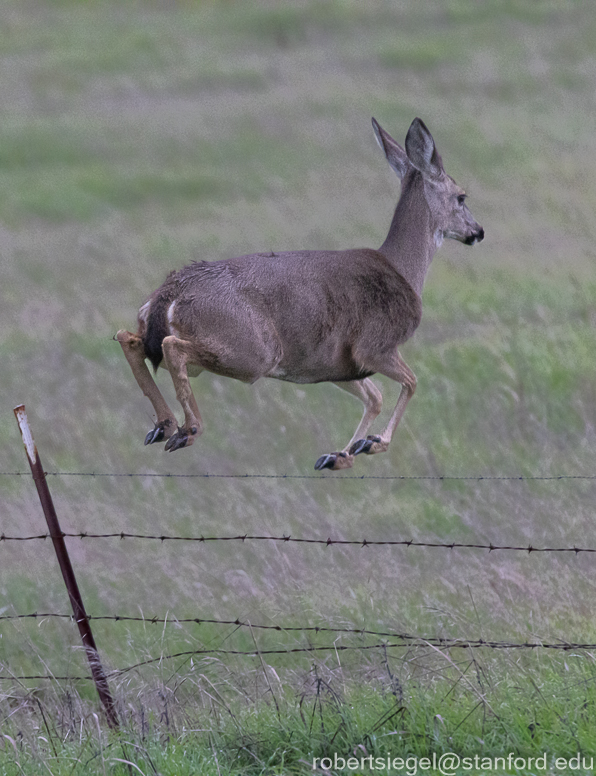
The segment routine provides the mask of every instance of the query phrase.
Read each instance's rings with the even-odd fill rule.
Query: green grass
[[[350,658],[348,652],[328,661],[315,660],[310,670],[305,669],[298,685],[295,672],[273,664],[197,661],[187,668],[184,683],[169,683],[166,669],[160,691],[120,709],[122,728],[120,736],[101,731],[93,716],[80,727],[77,722],[83,700],[71,687],[28,704],[29,715],[20,713],[21,733],[36,741],[33,747],[18,746],[8,733],[3,775],[43,767],[54,773],[126,773],[117,760],[130,760],[144,773],[179,774],[203,773],[260,774],[308,773],[314,758],[361,757],[409,759],[411,769],[415,758],[454,752],[485,758],[506,757],[510,751],[518,757],[545,756],[550,766],[557,757],[594,756],[590,719],[594,705],[593,664],[573,654],[558,658],[505,654],[505,658],[434,653],[390,652]],[[127,696],[139,686],[139,676],[125,682]],[[365,683],[354,681],[354,669],[367,675]],[[294,687],[280,685],[293,677]],[[210,733],[208,741],[201,733],[206,726]],[[344,768],[336,772],[347,773],[355,768]],[[52,705],[60,702],[60,714]],[[391,773],[385,767],[376,772]]]
[[[279,684],[287,676],[279,666],[251,664],[239,666],[199,661],[187,669],[185,682],[173,687],[166,681],[150,702],[129,703],[121,713],[121,735],[101,731],[95,718],[74,729],[81,701],[78,695],[39,699],[41,727],[33,713],[21,720],[25,734],[37,733],[35,746],[24,749],[8,736],[3,774],[30,772],[42,766],[55,774],[127,773],[124,759],[146,774],[304,774],[315,771],[312,763],[328,757],[348,766],[331,769],[335,773],[395,772],[399,766],[389,769],[380,764],[402,758],[401,769],[413,770],[420,758],[452,752],[486,761],[514,753],[516,758],[545,757],[549,771],[557,758],[581,757],[588,764],[594,755],[591,716],[595,704],[593,664],[573,654],[562,659],[508,654],[502,659],[465,655],[456,650],[451,654],[369,656],[357,661],[368,677],[364,683],[350,679],[350,660],[315,662],[291,692]],[[348,759],[355,756],[376,768],[348,764]],[[51,702],[62,703],[62,717],[52,714]],[[521,765],[515,773],[536,772]],[[126,682],[128,694],[139,681]],[[206,727],[211,731],[208,739],[200,733]]]
[[[596,21],[589,0],[434,0],[424,3],[371,0],[139,3],[6,1],[0,10],[0,235],[2,270],[0,289],[0,472],[26,471],[26,462],[11,408],[24,401],[46,471],[305,475],[320,454],[346,444],[361,413],[356,401],[329,385],[297,386],[269,380],[250,387],[204,373],[195,383],[206,432],[192,449],[169,455],[141,443],[153,419],[112,334],[134,325],[137,308],[170,271],[197,259],[214,260],[253,251],[381,245],[399,188],[371,134],[372,115],[401,143],[416,114],[430,126],[449,173],[467,189],[471,210],[486,230],[486,241],[472,250],[453,243],[443,246],[426,280],[423,324],[402,351],[420,383],[388,454],[356,461],[354,476],[593,476],[596,465],[596,287],[594,276],[596,142],[593,130]],[[308,773],[312,758],[333,752],[404,756],[443,752],[561,756],[593,752],[593,650],[563,653],[416,648],[370,651],[376,639],[343,634],[336,644],[358,649],[254,658],[221,654],[166,660],[168,654],[209,649],[249,651],[330,645],[334,636],[284,630],[293,626],[364,628],[436,638],[595,643],[593,556],[407,548],[223,542],[196,544],[107,540],[70,540],[69,547],[89,613],[166,618],[170,624],[95,621],[93,629],[108,671],[164,657],[111,680],[123,722],[122,741],[107,734],[89,682],[0,681],[0,773],[120,773],[129,759],[144,773]],[[185,535],[257,535],[547,546],[596,547],[593,480],[359,480],[340,474],[317,479],[49,477],[63,530]],[[87,671],[72,622],[21,618],[0,622],[0,673],[80,676]],[[69,611],[63,586],[49,542],[0,542],[0,609],[4,615]],[[24,536],[44,532],[39,502],[29,477],[0,476],[0,533]],[[279,631],[175,623],[183,616],[281,626]],[[396,386],[381,377],[386,418],[397,398]],[[160,369],[157,381],[175,407],[169,376]]]

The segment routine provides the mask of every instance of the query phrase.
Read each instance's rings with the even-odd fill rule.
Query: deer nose
[[[483,241],[484,237],[484,230],[481,226],[478,231],[467,237],[464,242],[467,245],[473,245],[477,242]]]

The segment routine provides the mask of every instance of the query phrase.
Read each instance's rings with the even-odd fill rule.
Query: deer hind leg
[[[342,451],[323,455],[316,462],[315,469],[320,470],[327,468],[334,470],[349,468],[353,466],[354,454],[350,452],[352,447],[357,440],[368,431],[372,423],[379,414],[382,407],[382,394],[369,377],[365,379],[345,382],[336,382],[335,385],[360,399],[364,404],[364,412],[361,420],[351,440]]]
[[[166,440],[174,434],[176,427],[176,418],[166,403],[149,370],[145,361],[145,355],[143,343],[139,336],[124,330],[119,330],[115,337],[121,346],[135,378],[144,395],[149,399],[157,416],[155,427],[148,432],[145,439],[145,445]]]
[[[397,352],[389,368],[385,366],[378,371],[401,384],[402,388],[396,405],[387,425],[380,436],[370,436],[358,440],[350,447],[349,454],[353,456],[363,453],[370,454],[385,452],[388,448],[394,433],[404,413],[407,404],[414,394],[417,382],[415,375]]]
[[[176,396],[184,411],[184,426],[178,428],[177,432],[168,439],[165,447],[165,451],[173,451],[185,447],[191,446],[204,429],[200,413],[188,377],[187,366],[189,362],[196,364],[196,345],[172,335],[164,338],[162,345],[165,364],[173,380]]]

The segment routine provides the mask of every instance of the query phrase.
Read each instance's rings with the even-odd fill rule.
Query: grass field
[[[0,363],[0,532],[10,537],[44,533],[43,518],[31,478],[6,475],[28,468],[11,408],[24,402],[45,468],[49,472],[144,473],[144,477],[48,477],[64,531],[194,536],[259,535],[551,547],[596,547],[596,358],[596,221],[596,17],[590,0],[366,0],[219,1],[5,0],[0,7]],[[72,622],[49,618],[0,620],[0,774],[250,774],[312,773],[312,757],[418,756],[453,751],[461,756],[546,755],[552,773],[556,757],[594,756],[596,650],[441,649],[434,639],[596,644],[594,555],[388,546],[323,546],[259,541],[199,543],[87,539],[68,542],[89,614],[145,617],[145,622],[96,621],[94,631],[107,671],[157,659],[111,679],[125,733],[108,734],[90,682],[14,679],[35,674],[78,677],[88,673]],[[372,115],[401,143],[415,115],[428,123],[449,173],[468,190],[470,210],[486,230],[486,241],[473,249],[448,241],[435,258],[425,286],[423,324],[401,352],[418,377],[418,388],[388,454],[357,460],[353,471],[307,478],[318,456],[346,444],[361,414],[357,401],[330,385],[298,386],[268,380],[249,386],[203,373],[195,384],[206,431],[191,449],[170,454],[142,443],[152,414],[112,336],[120,328],[134,329],[137,308],[170,271],[197,259],[215,260],[254,251],[381,245],[400,187],[372,136]],[[2,542],[0,546],[0,617],[70,610],[49,542]],[[287,630],[301,625],[415,635],[428,643],[390,648],[398,640],[374,635]],[[255,657],[220,653],[168,656],[205,650],[248,652],[333,646],[337,649]],[[179,622],[181,617],[250,622],[253,628]],[[441,477],[583,477],[587,479],[435,479]],[[397,387],[379,377],[389,412]],[[174,393],[163,370],[157,380],[169,400]],[[151,477],[166,473],[219,475],[206,478]],[[317,772],[395,773],[363,768]]]

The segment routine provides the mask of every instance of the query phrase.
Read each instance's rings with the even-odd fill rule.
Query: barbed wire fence
[[[119,726],[106,680],[122,676],[142,667],[164,661],[195,656],[235,656],[250,657],[372,650],[402,649],[417,646],[443,650],[460,649],[587,651],[596,651],[596,642],[540,641],[522,642],[459,638],[424,637],[407,633],[361,628],[340,628],[328,626],[272,625],[256,624],[248,621],[186,617],[132,616],[125,614],[87,615],[82,604],[73,600],[73,593],[65,576],[74,614],[56,612],[0,614],[0,621],[47,620],[52,619],[67,620],[77,624],[88,652],[91,675],[61,676],[50,673],[17,675],[0,671],[0,680],[19,681],[33,680],[80,681],[95,680],[111,727]],[[202,648],[165,654],[104,673],[101,666],[90,628],[90,621],[120,623],[142,622],[147,625],[165,624],[209,625],[296,634],[316,634],[333,635],[336,639],[330,644],[261,649],[255,644],[255,650],[213,649]],[[49,532],[30,535],[11,535],[0,532],[0,544],[14,542],[53,541],[62,568],[65,560],[70,563],[64,539],[75,539],[86,541],[102,540],[204,543],[225,542],[260,542],[316,545],[324,549],[335,546],[349,546],[361,548],[391,547],[481,551],[488,553],[507,551],[526,554],[595,554],[596,547],[582,546],[544,546],[507,544],[423,541],[411,539],[376,539],[360,538],[348,539],[245,534],[221,536],[215,535],[185,536],[165,534],[145,534],[120,531],[107,533],[77,532],[62,532],[56,520],[53,526],[48,519]],[[596,476],[567,474],[542,476],[524,475],[343,475],[339,477],[326,475],[244,473],[230,474],[189,473],[44,471],[25,417],[25,426],[21,430],[34,480],[47,518],[47,502],[53,507],[46,481],[47,477],[201,479],[323,480],[338,483],[350,480],[413,481],[535,482],[594,481]],[[378,639],[374,644],[341,644],[336,641],[342,635],[368,637]],[[22,471],[3,471],[0,477],[24,477],[29,473]],[[92,648],[85,642],[84,631],[91,639]]]
[[[265,625],[233,620],[192,617],[135,616],[111,614],[107,615],[87,615],[89,621],[142,622],[146,624],[173,623],[222,625],[288,633],[349,634],[397,640],[391,643],[384,642],[365,646],[338,645],[299,647],[287,649],[251,651],[227,650],[198,650],[179,653],[169,656],[160,656],[160,660],[189,655],[211,654],[255,656],[259,654],[279,654],[306,653],[314,651],[396,648],[416,645],[437,647],[447,649],[502,649],[596,650],[596,642],[522,642],[449,638],[425,638],[411,634],[356,628],[337,628],[325,626],[295,626]],[[527,554],[540,553],[595,554],[596,547],[573,546],[555,547],[507,544],[423,541],[410,539],[346,539],[297,537],[289,535],[272,535],[186,536],[167,534],[143,534],[120,531],[106,533],[74,532],[60,531],[60,537],[87,541],[109,539],[150,541],[159,543],[172,542],[206,543],[215,542],[270,542],[318,545],[323,548],[338,546],[350,546],[360,548],[388,547],[479,550],[487,553],[505,551]],[[59,619],[75,622],[72,614],[51,612],[0,615],[0,621]],[[46,541],[52,537],[49,532],[31,535],[18,535],[0,534],[0,542],[19,542]],[[91,676],[60,677],[53,675],[5,676],[0,673],[0,679],[24,679],[85,680]],[[140,473],[112,474],[78,473],[78,476],[99,476],[134,477],[153,476]],[[117,676],[154,661],[150,660],[110,672],[108,676]],[[569,479],[595,479],[591,477],[565,477],[529,478],[542,480]],[[73,473],[54,472],[54,476],[68,476]],[[523,479],[520,477],[493,477],[492,479]],[[174,475],[155,475],[157,476],[206,476],[200,475]],[[216,475],[223,477],[238,477],[243,475]],[[250,475],[270,478],[271,475]],[[476,480],[490,479],[479,476]],[[23,476],[22,471],[13,476]]]

